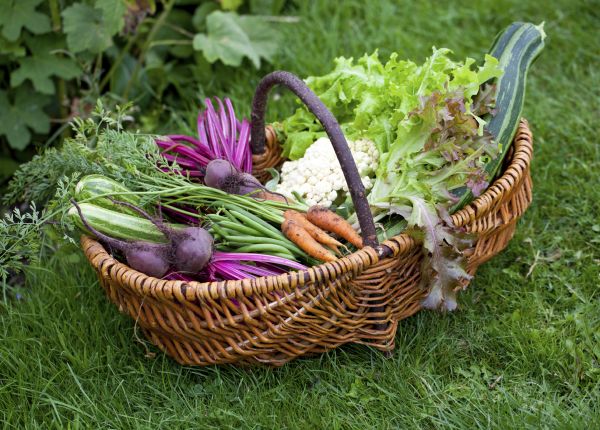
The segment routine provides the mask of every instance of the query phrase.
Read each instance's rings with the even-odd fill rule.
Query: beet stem
[[[110,201],[116,204],[124,206],[129,208],[135,211],[153,223],[163,234],[168,241],[172,233],[171,229],[165,226],[161,219],[158,220],[151,216],[144,210],[128,202],[117,200],[111,197],[108,197]]]

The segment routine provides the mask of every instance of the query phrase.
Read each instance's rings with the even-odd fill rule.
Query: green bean
[[[269,224],[254,215],[247,212],[243,209],[238,209],[236,210],[231,210],[232,215],[237,217],[238,221],[252,225],[255,229],[259,229],[270,237],[278,241],[280,245],[284,246],[301,257],[306,259],[310,257],[294,243],[285,237],[282,232],[281,232]]]
[[[306,255],[303,251],[296,247],[292,244],[288,244],[282,241],[274,239],[269,238],[261,237],[259,242],[281,246],[287,249],[290,253],[296,254],[300,257],[305,257]],[[232,235],[227,237],[228,242],[232,243],[236,243],[242,245],[251,245],[256,243],[257,238],[252,236],[238,236]]]
[[[219,222],[219,226],[224,228],[238,232],[246,235],[253,236],[261,236],[260,232],[247,226],[243,225],[238,222],[232,222],[223,220]]]
[[[257,223],[263,226],[271,231],[275,234],[279,236],[283,236],[282,232],[277,228],[273,227],[272,225],[268,223],[264,220],[257,216],[253,214],[248,212],[242,208],[241,208],[236,212],[240,215],[244,215],[252,220]],[[234,211],[233,215],[235,216],[236,214]],[[283,221],[279,224],[283,223]]]
[[[284,254],[276,252],[268,255],[275,256],[285,258],[289,260],[296,261],[298,260],[293,256],[288,255],[290,254]]]
[[[225,218],[221,215],[217,214],[212,213],[214,214],[208,214],[204,217],[212,220],[219,221]]]
[[[267,255],[281,257],[289,260],[298,262],[298,257],[294,256],[293,254],[280,252],[272,252]]]
[[[218,235],[224,238],[227,237],[227,234],[225,230],[220,227],[219,227],[217,223],[214,223],[214,224],[210,226],[210,231],[213,232],[213,231]]]
[[[258,244],[246,245],[236,249],[236,252],[240,253],[244,252],[251,253],[261,253],[271,255],[274,253],[284,254],[286,258],[293,260],[297,259],[287,249],[279,245],[270,244],[266,243],[262,243]]]
[[[279,239],[284,236],[282,233],[273,228],[269,228],[271,226],[263,221],[262,220],[256,221],[256,219],[247,212],[243,211],[231,211],[232,215],[236,217],[242,223],[250,225],[251,227],[265,235],[274,239]]]
[[[220,234],[228,239],[233,240],[232,236],[237,236],[236,242],[242,245],[246,243],[252,244],[256,241],[256,237],[261,237],[261,240],[270,243],[280,245],[286,248],[295,255],[302,258],[308,258],[307,254],[296,245],[288,239],[280,232],[263,221],[257,218],[255,220],[252,216],[246,217],[242,214],[231,211],[232,216],[238,215],[235,223],[223,220],[214,220],[219,224],[219,228],[224,229],[223,233],[228,232],[232,232],[232,234]],[[262,236],[268,234],[268,238]],[[244,238],[239,236],[250,236]],[[241,225],[242,222],[247,225]],[[239,231],[242,235],[237,234]],[[211,219],[217,218],[213,216]]]
[[[224,213],[226,218],[232,222],[238,222],[236,218],[231,214],[229,210],[223,208],[222,212]]]

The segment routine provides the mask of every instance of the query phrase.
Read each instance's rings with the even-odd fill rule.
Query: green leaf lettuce
[[[493,110],[493,86],[481,85],[501,75],[497,60],[488,55],[478,68],[470,57],[461,62],[450,58],[451,50],[433,48],[432,55],[422,64],[400,59],[393,53],[385,64],[381,63],[376,52],[358,59],[337,58],[334,70],[324,76],[307,78],[306,82],[338,119],[348,140],[366,138],[374,141],[381,155],[375,181],[368,198],[374,217],[383,214],[399,214],[408,221],[408,228],[419,231],[427,254],[422,272],[423,281],[433,288],[424,305],[433,308],[455,309],[455,292],[469,277],[462,252],[469,243],[469,239],[453,228],[445,214],[452,200],[451,190],[466,185],[479,194],[487,185],[483,178],[483,167],[486,160],[498,152],[497,145],[483,127],[486,115]],[[284,135],[283,155],[296,160],[323,132],[322,126],[303,106],[280,125]]]

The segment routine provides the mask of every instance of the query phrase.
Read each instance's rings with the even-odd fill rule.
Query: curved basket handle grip
[[[265,76],[258,85],[252,102],[251,125],[251,148],[253,154],[262,154],[265,150],[265,128],[264,119],[268,95],[271,88],[278,84],[283,85],[296,94],[321,123],[331,142],[344,174],[357,215],[364,245],[376,247],[378,243],[374,222],[359,173],[345,138],[339,125],[332,114],[323,103],[308,87],[301,79],[291,73],[283,71],[275,71]]]

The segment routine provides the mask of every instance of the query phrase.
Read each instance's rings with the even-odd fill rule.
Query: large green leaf
[[[194,26],[197,31],[206,31],[206,19],[209,14],[219,9],[219,4],[211,2],[207,2],[202,4],[196,8],[193,17],[192,22]]]
[[[19,60],[19,68],[12,72],[11,77],[11,86],[16,87],[22,84],[25,80],[29,79],[37,91],[46,94],[52,94],[56,91],[52,78],[54,76],[68,80],[76,77],[81,74],[81,70],[77,64],[70,58],[61,56],[56,50],[64,49],[64,41],[57,35],[45,35],[47,36],[30,37],[26,39],[27,45],[32,53],[32,55]]]
[[[48,16],[35,10],[36,8],[43,0],[2,0],[0,8],[0,28],[2,28],[2,35],[10,41],[16,41],[19,37],[24,26],[34,34],[41,34],[50,31],[50,20]]]
[[[32,91],[25,86],[21,86],[15,91],[14,103],[10,102],[8,95],[5,91],[0,91],[0,127],[0,135],[5,135],[11,147],[18,150],[22,150],[29,144],[31,137],[30,129],[38,133],[48,133],[50,126],[50,119],[43,110],[48,101],[47,97]]]
[[[193,43],[194,49],[202,51],[206,59],[212,63],[218,60],[222,61],[225,65],[236,66],[241,65],[243,58],[247,56],[256,68],[260,68],[261,58],[270,61],[278,48],[277,33],[272,30],[267,22],[260,17],[245,16],[241,17],[234,13],[216,11],[207,16],[207,34],[196,34]]]
[[[256,67],[260,67],[260,57],[264,58],[267,62],[270,62],[278,50],[280,40],[279,33],[272,28],[271,24],[260,17],[247,15],[239,18],[240,27],[245,31],[249,38],[253,47],[254,52],[256,53],[259,60],[256,62],[253,61]]]
[[[94,8],[85,4],[78,3],[69,7],[62,12],[63,20],[63,27],[67,37],[67,43],[71,51],[75,53],[88,50],[93,53],[100,53],[112,45],[112,39],[114,27],[101,9]]]
[[[7,55],[15,57],[21,57],[26,54],[25,47],[21,45],[20,41],[10,41],[0,36],[0,55]]]
[[[122,29],[124,24],[124,16],[127,10],[127,6],[124,0],[96,0],[96,8],[102,10],[104,22],[109,34],[114,35]]]

